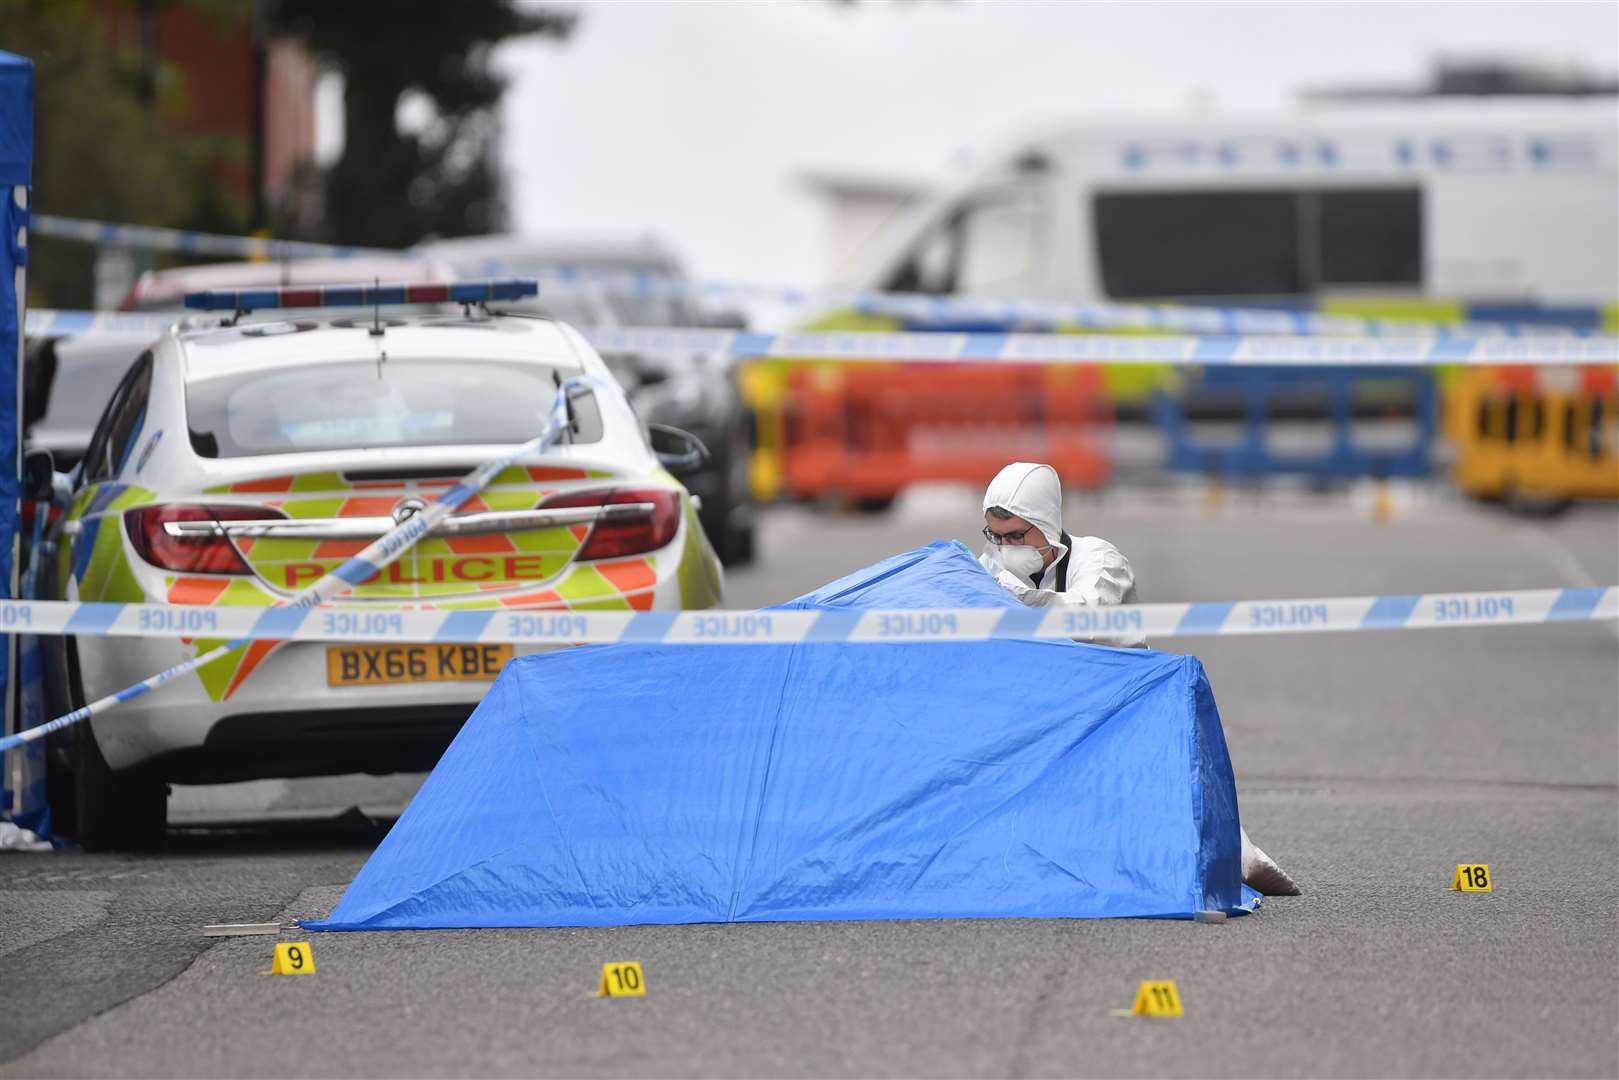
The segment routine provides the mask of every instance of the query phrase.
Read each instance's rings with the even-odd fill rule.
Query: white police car
[[[345,604],[446,609],[652,610],[717,605],[723,577],[688,494],[668,469],[695,464],[702,445],[676,429],[646,430],[590,345],[573,328],[550,319],[489,313],[483,301],[534,295],[533,281],[368,288],[290,288],[202,294],[198,305],[291,309],[278,321],[219,320],[171,329],[138,358],[115,390],[71,479],[72,500],[56,530],[41,592],[68,600],[267,606],[285,601],[419,509],[469,471],[539,434],[564,378],[598,375],[589,392],[570,395],[572,423],[556,446],[510,467],[406,555],[338,599]],[[90,847],[145,846],[163,837],[167,784],[430,768],[512,652],[510,646],[257,642],[53,739],[51,784],[56,825]],[[119,689],[222,642],[80,636],[46,641],[48,709],[54,716]],[[464,313],[403,314],[370,304],[379,298],[405,304],[464,303]]]

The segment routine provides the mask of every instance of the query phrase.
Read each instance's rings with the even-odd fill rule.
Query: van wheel
[[[167,784],[144,769],[113,771],[105,761],[92,731],[93,719],[79,722],[70,729],[72,772],[68,783],[59,785],[60,798],[71,798],[71,812],[64,823],[81,847],[91,851],[153,850],[162,846],[166,836]],[[70,644],[68,648],[68,687],[74,709],[81,707],[84,698],[75,651]]]

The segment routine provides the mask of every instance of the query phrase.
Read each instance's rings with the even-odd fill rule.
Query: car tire
[[[704,531],[722,565],[729,567],[745,564],[753,559],[753,531],[751,525],[737,525],[735,509],[728,503],[706,504],[699,516]]]
[[[161,848],[166,838],[167,784],[141,770],[114,771],[108,767],[87,722],[80,724],[76,737],[78,748],[75,778],[76,841],[88,851],[140,851]]]
[[[753,518],[745,468],[748,452],[745,439],[739,427],[734,426],[721,447],[713,452],[710,467],[718,479],[719,488],[723,494],[706,498],[700,516],[706,533],[723,565],[727,567],[741,566],[752,562],[755,556],[755,539]]]
[[[740,566],[752,563],[755,558],[755,530],[751,522],[744,524],[730,523],[725,529],[725,548],[722,554],[722,562],[727,566]]]
[[[882,514],[888,512],[896,500],[897,495],[885,495],[883,496],[867,496],[857,497],[852,500],[852,506],[858,513],[872,515]]]
[[[53,813],[53,819],[61,819],[61,831],[70,833],[79,845],[88,851],[140,851],[161,848],[166,836],[167,784],[146,770],[113,770],[106,762],[92,731],[93,720],[86,720],[68,729],[72,773],[49,786],[64,814]],[[67,657],[67,682],[73,708],[81,708],[84,698],[74,648],[69,643]]]

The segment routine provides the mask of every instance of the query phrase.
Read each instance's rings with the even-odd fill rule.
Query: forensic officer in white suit
[[[983,499],[985,549],[979,561],[998,583],[1022,603],[1034,607],[1094,607],[1133,603],[1136,599],[1135,575],[1129,562],[1113,544],[1093,536],[1072,537],[1062,526],[1062,491],[1059,476],[1049,464],[1018,462],[1004,467],[991,482]],[[1298,895],[1299,888],[1283,870],[1249,839],[1245,829],[1241,833],[1243,881],[1266,895]],[[1100,639],[1107,644],[1144,647],[1145,639],[1138,634]]]

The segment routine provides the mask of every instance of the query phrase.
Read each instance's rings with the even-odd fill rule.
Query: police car
[[[169,330],[135,361],[113,394],[69,483],[71,500],[54,534],[44,594],[68,600],[266,606],[287,600],[424,506],[469,471],[539,434],[564,379],[592,375],[591,390],[570,395],[570,425],[551,450],[513,465],[397,561],[338,599],[347,604],[444,609],[652,610],[711,607],[718,604],[723,575],[687,492],[671,471],[700,461],[702,445],[681,431],[643,426],[598,356],[575,329],[551,319],[490,313],[484,301],[534,295],[532,280],[368,288],[289,288],[201,294],[197,305],[278,311],[273,322],[215,318]],[[57,826],[92,848],[147,846],[164,835],[167,784],[430,768],[512,653],[511,646],[257,642],[61,735],[51,749],[51,797]],[[82,636],[47,640],[47,707],[54,716],[122,688],[222,642]],[[464,303],[428,314],[358,306],[380,298],[411,304]]]

